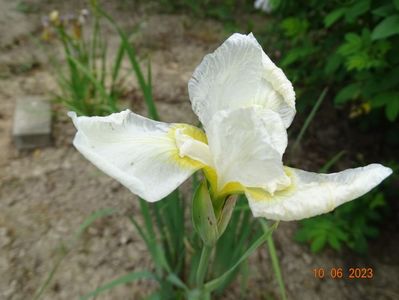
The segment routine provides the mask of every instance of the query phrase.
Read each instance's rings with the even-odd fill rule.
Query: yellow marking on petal
[[[241,183],[237,182],[228,182],[218,193],[219,195],[226,196],[233,194],[239,194],[244,192],[245,188]]]
[[[256,201],[272,201],[275,196],[279,196],[282,197],[290,195],[294,192],[296,191],[296,186],[297,188],[295,177],[293,172],[291,168],[287,167],[284,167],[285,174],[291,179],[291,184],[288,186],[280,190],[276,191],[273,195],[265,190],[261,188],[245,188],[245,191],[250,194],[251,198]]]
[[[172,140],[175,146],[172,151],[171,158],[183,168],[193,168],[200,169],[206,166],[201,162],[193,159],[187,156],[181,157],[180,154],[179,148],[176,143],[176,131],[180,129],[180,133],[188,136],[196,140],[207,144],[207,138],[204,132],[200,129],[194,126],[186,124],[173,124],[170,128],[167,134],[168,138]]]
[[[171,126],[171,130],[169,132],[173,134],[173,138],[174,137],[176,130],[181,129],[182,133],[191,137],[196,140],[197,140],[206,144],[208,144],[207,137],[203,130],[200,129],[194,126],[186,124],[178,123],[179,124],[174,124]]]
[[[203,170],[204,174],[206,178],[209,182],[212,192],[213,194],[215,190],[216,192],[217,190],[217,174],[215,169],[211,167],[207,166],[205,166]]]

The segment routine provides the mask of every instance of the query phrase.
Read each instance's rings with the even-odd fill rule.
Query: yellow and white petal
[[[218,182],[217,187],[218,193],[223,193],[233,185],[235,188],[250,187],[256,187],[263,188],[272,193],[276,190],[291,183],[283,170],[282,156],[287,144],[287,135],[286,130],[282,121],[278,114],[268,109],[263,109],[251,107],[225,111],[220,111],[212,118],[206,131],[210,150],[212,154]]]
[[[273,196],[261,189],[247,189],[246,192],[250,207],[255,217],[265,217],[272,220],[281,220],[286,221],[297,220],[311,217],[331,211],[340,205],[364,195],[392,173],[392,170],[379,164],[372,164],[365,167],[350,169],[337,173],[327,174],[319,174],[291,168],[286,168],[286,173],[291,179],[291,185],[287,188],[276,192]]]
[[[266,55],[252,34],[244,35],[236,33],[231,36],[214,52],[205,56],[203,60],[193,73],[188,85],[190,98],[194,111],[198,116],[205,128],[215,113],[220,110],[233,109],[250,106],[256,104],[264,108],[268,108],[280,114],[286,128],[290,125],[295,114],[295,94],[291,83],[284,74]]]
[[[115,113],[105,117],[78,117],[72,111],[68,114],[73,120],[77,132],[73,142],[75,147],[90,161],[105,173],[117,180],[135,194],[150,202],[158,201],[169,194],[187,179],[196,170],[203,167],[203,163],[180,153],[180,150],[176,142],[177,136],[184,136],[183,144],[193,140],[206,150],[207,146],[201,143],[207,139],[202,131],[192,126],[183,124],[170,124],[153,121],[126,110],[119,113]],[[193,149],[197,152],[197,156],[201,156],[200,150],[196,150],[194,142]]]

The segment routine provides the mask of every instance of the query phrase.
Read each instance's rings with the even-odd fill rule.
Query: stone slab
[[[14,121],[12,134],[14,143],[19,150],[24,149],[29,149],[48,146],[51,144],[51,110],[50,103],[41,97],[37,96],[26,96],[18,99],[14,115]]]

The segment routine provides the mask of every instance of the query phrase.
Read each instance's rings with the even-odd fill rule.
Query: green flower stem
[[[208,246],[204,244],[202,250],[200,260],[197,271],[196,279],[197,285],[198,288],[202,289],[204,282],[209,263],[210,254],[211,254],[213,247]]]

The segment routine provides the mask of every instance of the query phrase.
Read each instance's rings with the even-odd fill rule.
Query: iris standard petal
[[[276,192],[273,196],[261,189],[247,189],[246,192],[250,207],[255,217],[265,217],[272,220],[280,220],[287,221],[303,219],[332,211],[339,205],[357,198],[363,195],[379,184],[383,180],[391,174],[392,170],[379,164],[372,164],[365,167],[350,169],[337,173],[327,174],[319,174],[286,167],[286,172],[291,179],[291,185],[287,188]]]
[[[105,117],[78,117],[72,112],[68,114],[73,120],[75,126],[78,130],[73,142],[75,147],[90,161],[105,173],[119,181],[131,191],[146,200],[152,202],[157,201],[168,195],[181,184],[195,171],[203,166],[202,162],[192,159],[181,153],[176,141],[178,138],[181,146],[192,140],[206,148],[206,137],[202,131],[192,126],[183,124],[170,124],[153,121],[126,110],[119,113],[115,113]],[[195,144],[189,147],[195,149]],[[201,158],[201,153],[197,154]]]
[[[188,84],[189,93],[193,108],[205,128],[215,113],[220,110],[231,109],[250,106],[256,104],[262,107],[271,109],[280,114],[286,128],[290,125],[295,114],[295,94],[291,83],[284,74],[266,55],[252,34],[244,35],[236,33],[231,36],[217,49],[213,53],[206,55],[194,72]]]
[[[282,158],[287,142],[287,135],[286,130],[279,115],[271,110],[252,107],[246,107],[233,110],[221,111],[215,114],[206,130],[210,150],[212,154],[217,176],[217,189],[219,193],[224,190],[226,194],[232,186],[239,189],[243,187],[261,187],[272,193],[277,189],[285,186],[290,183],[289,178],[285,175],[283,167]]]

